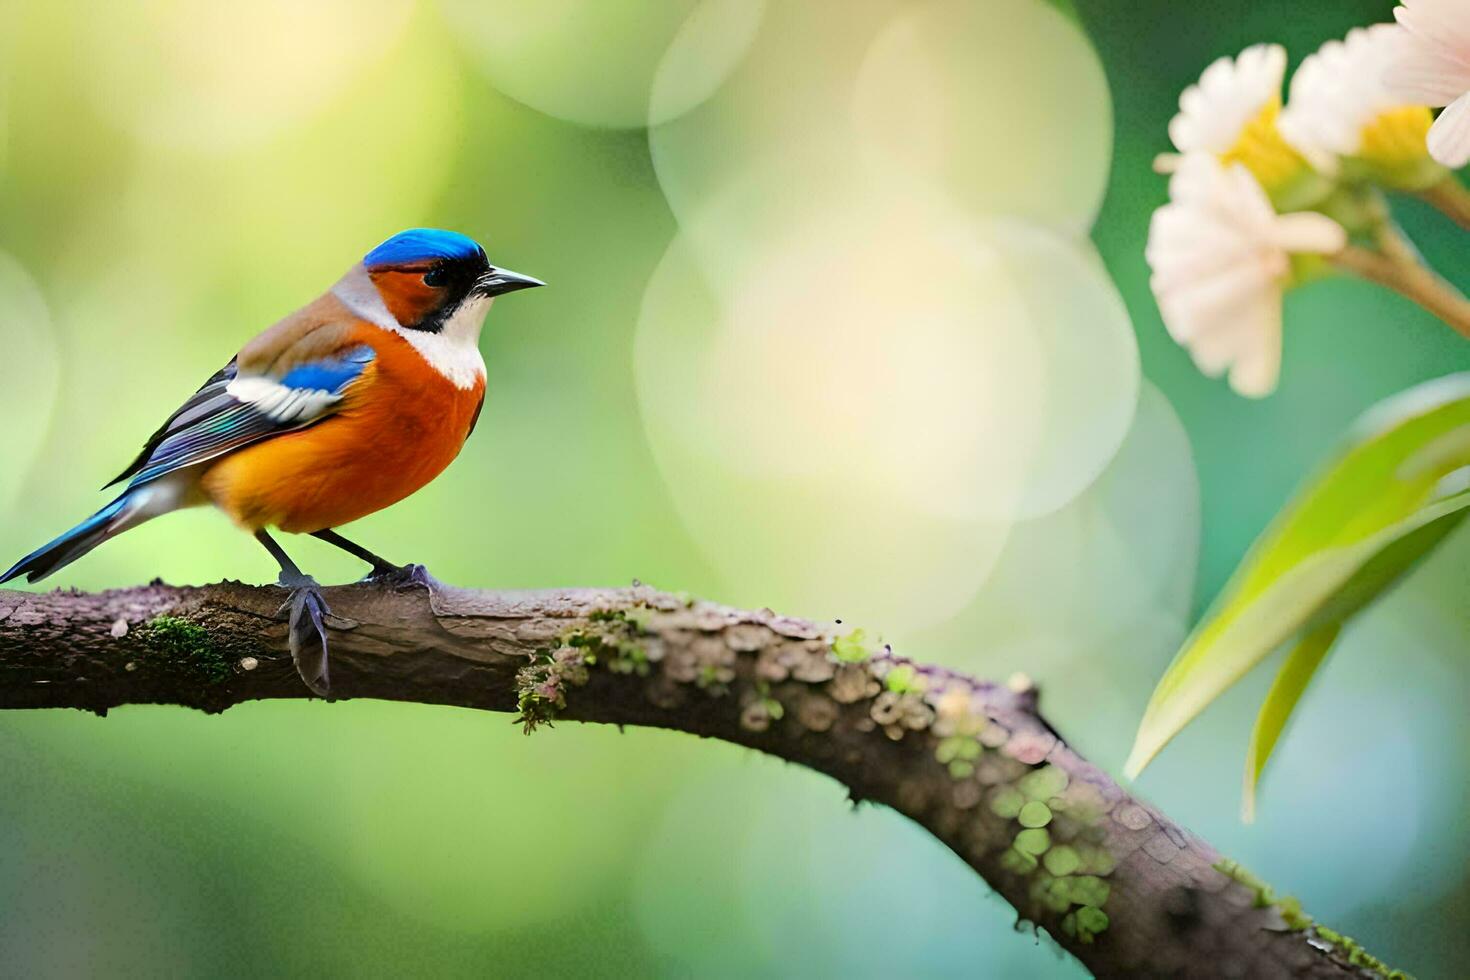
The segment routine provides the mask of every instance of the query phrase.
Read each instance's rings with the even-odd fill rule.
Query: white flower
[[[1236,58],[1220,57],[1205,70],[1198,83],[1187,88],[1180,97],[1180,111],[1169,123],[1169,136],[1181,153],[1202,151],[1218,156],[1226,154],[1238,141],[1245,127],[1273,103],[1279,104],[1286,63],[1286,52],[1281,46],[1260,44],[1246,49]]]
[[[1260,44],[1246,49],[1236,58],[1220,57],[1205,70],[1197,84],[1189,86],[1180,97],[1180,111],[1169,123],[1169,136],[1180,153],[1205,152],[1225,163],[1241,162],[1273,193],[1306,169],[1302,156],[1283,139],[1275,124],[1281,108],[1281,92],[1286,66],[1286,52],[1281,46]]]
[[[1292,78],[1289,101],[1278,122],[1283,136],[1306,155],[1313,158],[1336,156],[1358,158],[1372,164],[1380,175],[1399,185],[1433,182],[1444,174],[1427,159],[1426,136],[1433,118],[1423,103],[1412,103],[1390,88],[1385,78],[1392,67],[1406,56],[1407,34],[1396,25],[1380,24],[1351,30],[1344,41],[1329,41],[1303,62]]]
[[[1213,378],[1229,369],[1231,386],[1242,395],[1260,398],[1275,389],[1281,357],[1282,294],[1291,277],[1291,253],[1334,253],[1346,245],[1346,232],[1335,222],[1319,213],[1276,214],[1261,186],[1242,165],[1223,165],[1207,153],[1186,153],[1170,182],[1170,202],[1154,212],[1145,256],[1152,270],[1151,284],[1170,335],[1189,350],[1200,370]]]
[[[1401,55],[1385,74],[1386,82],[1397,97],[1406,102],[1446,108],[1434,123],[1428,135],[1428,148],[1432,158],[1447,166],[1458,169],[1470,161],[1470,13],[1464,0],[1402,0],[1403,4],[1394,11],[1405,39]]]

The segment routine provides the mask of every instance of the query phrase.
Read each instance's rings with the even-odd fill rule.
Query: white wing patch
[[[225,391],[236,399],[251,406],[277,423],[290,424],[319,416],[327,409],[341,400],[342,395],[327,390],[289,387],[267,376],[238,377],[229,383]]]

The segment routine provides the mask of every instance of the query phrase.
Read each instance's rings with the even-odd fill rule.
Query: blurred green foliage
[[[0,46],[0,251],[17,259],[50,310],[46,331],[0,317],[0,340],[56,374],[53,396],[0,397],[8,466],[0,479],[0,550],[17,556],[101,503],[95,492],[155,425],[253,333],[321,290],[366,249],[402,226],[437,224],[479,236],[494,259],[552,284],[496,305],[482,343],[491,383],[481,427],[455,467],[414,498],[353,528],[366,545],[464,586],[521,587],[644,581],[738,602],[768,601],[721,578],[681,523],[640,418],[631,362],[644,289],[676,230],[640,130],[594,129],[555,119],[500,94],[435,4],[389,1],[264,7],[238,35],[211,33],[205,7],[8,0]],[[266,704],[209,717],[162,709],[0,716],[0,971],[27,976],[182,973],[683,976],[1079,975],[1043,941],[1013,934],[1011,912],[943,848],[890,812],[847,807],[836,785],[730,748],[666,734],[558,727],[525,740],[507,718],[406,704]],[[1142,782],[1158,804],[1389,960],[1433,977],[1470,958],[1463,607],[1470,552],[1461,534],[1342,640],[1268,776],[1267,804],[1253,830],[1235,823],[1239,744],[1262,692],[1248,682],[1190,729]],[[1209,602],[1252,539],[1362,409],[1409,384],[1470,367],[1470,349],[1427,315],[1364,284],[1325,281],[1290,297],[1283,390],[1253,404],[1200,377],[1164,333],[1148,291],[1142,244],[1165,183],[1149,170],[1179,92],[1213,58],[1262,39],[1286,42],[1295,60],[1356,24],[1387,18],[1391,4],[1361,0],[1304,7],[1078,0],[1072,6],[1107,70],[1116,129],[1113,171],[1093,237],[1131,312],[1145,375],[1178,411],[1198,468],[1203,540],[1195,609]],[[1104,765],[1119,766],[1150,688],[1179,640],[1177,622],[1022,646],[1002,641],[982,614],[905,638],[852,612],[908,653],[1000,676],[1027,669],[1064,732]],[[196,510],[151,523],[69,568],[63,584],[96,589],[148,580],[272,579],[271,559],[215,514]],[[1470,274],[1457,235],[1408,201],[1404,221],[1433,261],[1459,282]],[[326,582],[357,577],[359,566],[314,541],[289,541],[293,555]],[[288,65],[261,99],[229,67],[264,52]]]

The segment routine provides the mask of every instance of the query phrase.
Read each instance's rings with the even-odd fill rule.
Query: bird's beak
[[[479,294],[492,297],[522,289],[544,286],[544,282],[536,278],[501,268],[492,268],[476,280],[473,289]]]

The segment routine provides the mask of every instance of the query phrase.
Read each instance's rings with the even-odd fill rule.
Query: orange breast
[[[203,474],[200,483],[212,502],[248,531],[274,526],[289,532],[311,532],[345,524],[398,502],[430,482],[452,462],[464,444],[484,396],[483,377],[470,389],[459,389],[432,368],[403,338],[365,323],[353,336],[354,342],[371,344],[378,353],[367,375],[353,387],[342,410],[315,426],[262,441],[222,459]]]

